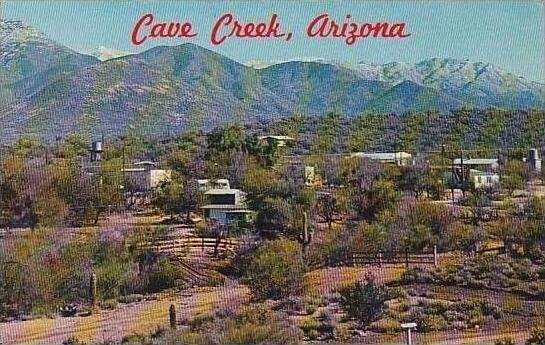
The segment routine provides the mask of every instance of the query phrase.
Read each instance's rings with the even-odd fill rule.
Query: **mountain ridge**
[[[0,97],[5,107],[0,107],[1,137],[9,141],[22,134],[33,134],[44,137],[80,133],[90,136],[123,134],[127,131],[169,133],[189,128],[208,129],[229,122],[252,122],[278,119],[298,113],[308,116],[320,116],[333,111],[349,118],[365,112],[400,113],[411,111],[436,111],[445,113],[459,107],[520,109],[545,107],[545,85],[506,72],[488,63],[448,58],[432,58],[415,63],[355,64],[317,59],[310,61],[292,60],[255,68],[198,45],[190,43],[173,46],[157,46],[140,53],[120,56],[102,61],[95,57],[79,53],[53,41],[24,23],[0,21],[0,49],[0,74],[3,79]]]

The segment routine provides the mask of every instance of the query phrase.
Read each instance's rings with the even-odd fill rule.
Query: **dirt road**
[[[196,315],[212,311],[216,308],[235,306],[247,300],[249,294],[247,288],[237,285],[196,289],[170,296],[165,296],[161,299],[118,306],[114,311],[105,311],[86,317],[74,317],[49,319],[44,318],[28,321],[22,321],[0,324],[0,345],[51,345],[60,344],[68,338],[73,336],[80,340],[88,342],[101,342],[109,340],[119,340],[128,335],[135,334],[148,334],[159,327],[168,327],[168,309],[171,304],[175,304],[178,314],[178,322]]]

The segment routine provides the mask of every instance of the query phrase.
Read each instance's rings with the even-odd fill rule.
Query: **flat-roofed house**
[[[382,163],[388,163],[395,164],[399,166],[404,166],[412,164],[412,155],[409,153],[400,151],[398,152],[386,152],[370,153],[358,152],[351,154],[351,157],[358,157],[365,158],[381,162]]]
[[[485,172],[474,169],[470,169],[470,179],[476,189],[493,186],[499,184],[500,180],[499,174],[494,172]]]
[[[490,171],[482,171],[475,169],[465,169],[466,173],[464,174],[466,177],[468,183],[470,183],[477,189],[494,186],[500,183],[500,176],[498,173]],[[462,188],[461,173],[460,168],[454,173],[451,171],[445,172],[444,176],[449,185],[452,185],[458,188]]]
[[[252,211],[247,208],[245,197],[247,195],[243,191],[236,189],[210,189],[204,193],[208,200],[208,204],[202,207],[206,219],[210,220],[214,219],[221,224],[226,225],[233,221],[240,220],[247,220]]]
[[[146,192],[158,188],[161,184],[170,180],[171,178],[171,170],[157,169],[155,163],[147,161],[133,163],[133,167],[129,168],[125,168],[121,170],[128,185],[134,190],[140,192]]]
[[[499,159],[495,158],[466,158],[468,159],[455,158],[453,162],[454,165],[459,166],[463,165],[471,167],[485,167],[489,169],[495,170],[499,168]]]

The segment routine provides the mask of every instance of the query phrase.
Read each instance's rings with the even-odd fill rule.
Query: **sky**
[[[203,1],[32,1],[0,0],[0,14],[4,19],[21,20],[35,27],[53,39],[77,51],[86,52],[101,46],[132,52],[144,51],[156,45],[173,45],[189,42],[183,39],[153,40],[136,47],[130,43],[130,33],[137,19],[146,13],[152,13],[156,19],[166,21],[191,21],[198,35],[190,41],[244,63],[250,61],[274,62],[300,58],[318,58],[354,63],[361,62],[381,64],[391,62],[416,62],[434,57],[446,57],[491,63],[509,72],[537,81],[545,82],[545,3],[537,0],[525,1],[488,0],[482,1],[323,1]],[[306,28],[311,19],[322,13],[327,13],[340,22],[350,13],[354,22],[405,22],[410,36],[404,39],[369,38],[358,40],[354,45],[346,45],[341,39],[315,39],[306,37]],[[230,39],[218,47],[210,44],[210,29],[219,16],[228,11],[242,21],[268,20],[273,13],[277,13],[283,31],[293,31],[293,38],[288,42],[281,40]]]

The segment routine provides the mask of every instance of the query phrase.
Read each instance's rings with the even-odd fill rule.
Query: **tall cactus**
[[[298,236],[297,238],[299,243],[302,245],[303,251],[306,255],[307,246],[311,243],[312,239],[312,234],[309,230],[308,220],[308,216],[307,212],[303,212],[303,227],[302,231]]]
[[[172,329],[176,329],[176,310],[174,304],[171,304],[169,308],[169,320],[170,326]]]
[[[96,273],[93,272],[91,275],[89,283],[89,292],[90,300],[92,307],[96,307],[97,301],[97,278]]]

